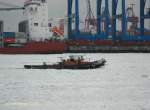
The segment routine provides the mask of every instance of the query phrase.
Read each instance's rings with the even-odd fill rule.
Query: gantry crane
[[[141,35],[145,40],[150,38],[146,36],[147,37],[144,36],[145,28],[145,19],[150,19],[150,13],[149,9],[145,15],[145,11],[146,5],[147,0],[140,0],[140,8],[141,6],[140,11],[140,31]]]
[[[129,32],[131,30],[135,32],[137,30],[138,26],[139,19],[137,15],[136,17],[134,10],[134,5],[136,5],[132,3],[131,6],[130,6],[126,9],[126,13],[127,21],[126,19],[127,23],[127,29],[128,27],[128,22],[132,23],[129,29]]]
[[[75,40],[81,39],[90,40],[103,39],[107,39],[110,31],[109,22],[110,21],[109,17],[110,17],[108,13],[109,13],[109,4],[108,0],[105,0],[105,15],[104,13],[105,17],[105,32],[103,33],[101,28],[102,14],[101,15],[102,1],[104,0],[96,0],[97,8],[97,33],[95,34],[90,34],[92,33],[87,34],[83,33],[85,34],[82,34],[79,29],[79,0],[75,0],[75,30],[73,33],[72,28],[72,20],[73,20],[72,16],[73,0],[68,0],[68,35],[70,39],[77,39]]]
[[[90,0],[86,0],[87,10],[87,14],[85,20],[85,29],[89,30],[90,26],[90,25],[95,26],[96,24],[96,22],[94,21],[96,21],[92,10],[91,7],[91,1]]]
[[[149,19],[150,17],[145,14],[145,12],[146,0],[139,0],[140,2],[140,26],[139,31],[140,29],[139,33],[141,34],[135,35],[134,34],[132,38],[130,35],[127,34],[126,22],[127,24],[128,19],[126,15],[126,0],[122,0],[122,29],[121,40],[126,41],[150,41],[150,37],[149,37],[150,35],[146,35],[144,34],[145,30],[145,19]],[[117,31],[116,26],[116,14],[117,16],[116,11],[117,13],[116,7],[118,6],[117,1],[118,0],[112,0],[112,10],[113,22],[113,26],[112,31],[113,29],[112,33],[113,31],[112,38],[113,36],[114,40],[117,40],[118,36],[116,34]]]

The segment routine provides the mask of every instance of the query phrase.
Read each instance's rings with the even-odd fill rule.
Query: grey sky
[[[68,0],[47,0],[48,2],[49,9],[49,13],[50,17],[53,16],[63,16],[65,13],[64,9],[65,11],[67,7],[66,6],[67,2],[66,1]],[[0,0],[0,1],[14,5],[19,6],[23,6],[23,4],[25,0],[7,0],[3,1],[5,0]],[[0,6],[1,8],[1,4]]]
[[[64,17],[66,15],[67,11],[67,0],[46,0],[48,1],[49,13],[49,18],[53,18],[54,19],[58,17]],[[13,11],[11,12],[0,12],[0,19],[6,19],[4,20],[8,23],[4,25],[15,25],[21,21],[23,17],[22,11]],[[87,0],[79,0],[80,4],[80,15],[84,16],[86,15],[85,12],[86,8],[85,1]],[[8,3],[19,6],[23,6],[23,2],[26,0],[5,0],[6,3]],[[131,3],[136,3],[135,7],[136,13],[136,14],[140,14],[136,12],[139,12],[139,0],[126,0],[126,4],[127,6]],[[93,10],[95,10],[94,8],[96,5],[96,0],[91,0],[92,4]],[[4,2],[4,0],[0,0],[0,1]],[[0,7],[2,7],[1,5],[0,3]],[[84,19],[84,17],[81,18]],[[149,1],[150,3],[150,0],[148,0]],[[148,3],[147,6],[149,5]],[[15,31],[17,30],[16,28]],[[13,23],[12,21],[13,19]]]

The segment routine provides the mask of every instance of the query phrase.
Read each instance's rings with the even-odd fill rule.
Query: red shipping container
[[[3,41],[5,43],[15,43],[15,38],[4,38]]]

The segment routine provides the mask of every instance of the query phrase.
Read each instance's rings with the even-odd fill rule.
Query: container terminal
[[[46,0],[26,0],[23,7],[16,6],[7,8],[0,8],[0,13],[4,11],[6,12],[9,11],[11,12],[16,11],[23,10],[24,19],[19,24],[19,28],[18,32],[6,32],[4,29],[5,26],[3,20],[0,20],[0,54],[41,54],[56,53],[75,52],[79,53],[80,52],[150,52],[150,0],[137,0],[139,3],[139,10],[136,9],[135,6],[136,2],[132,3],[127,7],[127,0],[95,0],[96,9],[94,12],[91,6],[92,0],[85,0],[87,7],[87,14],[83,22],[84,24],[83,28],[80,27],[81,23],[80,11],[79,8],[80,4],[79,0],[67,0],[67,14],[64,18],[59,21],[59,26],[53,26],[51,22],[49,22],[48,17],[48,4]],[[12,6],[9,3],[1,2],[0,4]],[[135,9],[139,13],[135,13]],[[149,23],[149,27],[145,26]],[[96,15],[93,14],[96,13]]]

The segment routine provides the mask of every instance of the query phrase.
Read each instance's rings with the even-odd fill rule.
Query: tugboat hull
[[[27,69],[94,69],[99,68],[105,65],[106,61],[105,59],[102,59],[97,61],[91,62],[89,62],[82,64],[66,65],[64,65],[61,63],[53,65],[45,65],[47,64],[39,65],[24,65],[24,68]]]

